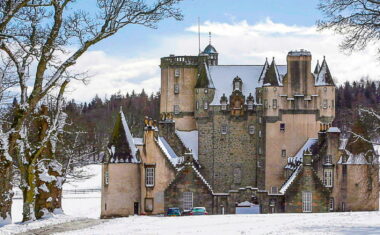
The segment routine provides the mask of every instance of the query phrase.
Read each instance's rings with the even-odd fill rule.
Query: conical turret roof
[[[263,83],[263,85],[269,85],[269,84],[273,86],[279,86],[281,82],[280,80],[280,76],[277,69],[274,58],[273,59],[270,66],[269,67],[266,72],[265,75]]]
[[[327,85],[335,85],[332,78],[330,71],[325,58],[324,59],[318,73],[316,80],[316,84],[317,86],[320,85],[320,86]]]

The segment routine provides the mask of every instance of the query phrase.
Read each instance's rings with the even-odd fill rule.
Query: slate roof
[[[251,92],[254,97],[256,97],[256,88],[263,86],[263,79],[259,79],[262,77],[263,70],[266,69],[265,64],[263,65],[219,65],[209,66],[209,78],[215,88],[215,95],[213,100],[209,105],[220,105],[220,100],[223,95],[229,96],[233,92],[233,87],[232,83],[234,78],[237,76],[241,78],[243,83],[242,94],[247,97]],[[278,65],[277,68],[279,74],[282,78],[286,74],[287,70],[287,65]]]
[[[137,155],[138,150],[136,146],[133,138],[127,123],[126,119],[122,110],[120,110],[116,120],[112,135],[110,141],[108,145],[108,149],[110,156],[109,162],[114,163],[139,163],[140,161]]]
[[[177,156],[173,149],[171,147],[165,139],[164,137],[158,137],[157,142],[157,143],[167,158],[173,165],[175,167],[178,165],[183,162],[183,157],[181,157]]]
[[[195,131],[182,131],[176,130],[176,133],[179,138],[186,148],[190,149],[192,151],[193,157],[197,162],[198,160],[198,131],[194,130]]]
[[[278,71],[274,58],[273,59],[268,69],[267,68],[264,76],[263,85],[266,86],[278,86],[282,85],[282,79]]]
[[[332,78],[329,68],[325,59],[325,57],[320,68],[318,74],[316,78],[315,85],[317,86],[334,85],[335,85]]]

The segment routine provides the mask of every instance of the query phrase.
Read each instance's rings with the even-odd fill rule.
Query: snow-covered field
[[[137,216],[126,218],[113,219],[103,224],[88,228],[83,230],[64,233],[65,235],[72,234],[90,235],[101,234],[131,234],[135,235],[144,234],[218,234],[348,234],[356,235],[361,234],[380,234],[380,212],[362,212],[348,213],[297,214],[279,214],[245,215],[229,215],[170,217],[157,217]]]

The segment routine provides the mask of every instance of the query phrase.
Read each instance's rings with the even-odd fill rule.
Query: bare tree
[[[355,50],[363,50],[368,44],[373,43],[378,45],[380,37],[380,0],[320,0],[319,8],[325,16],[325,19],[318,21],[318,26],[320,30],[331,29],[337,33],[346,36],[341,44],[341,48],[346,51],[351,52]],[[378,53],[380,54],[380,48]]]
[[[47,128],[41,133],[38,146],[31,145],[28,128],[33,117],[38,111],[40,101],[49,93],[56,92],[64,94],[65,88],[73,77],[79,76],[69,71],[76,62],[90,47],[111,36],[128,25],[140,25],[148,27],[155,27],[156,23],[165,18],[174,18],[179,20],[183,17],[176,5],[182,0],[158,0],[154,1],[134,0],[96,0],[97,10],[96,14],[92,14],[81,11],[71,11],[69,7],[75,7],[75,0],[35,0],[31,1],[11,0],[0,0],[0,49],[12,62],[16,69],[19,91],[19,104],[16,108],[10,129],[2,133],[0,141],[1,150],[0,161],[0,172],[9,170],[12,162],[16,163],[21,175],[21,188],[23,192],[23,221],[34,220],[40,211],[35,211],[36,185],[37,180],[36,173],[39,162],[56,132],[53,128]],[[0,202],[4,207],[5,212],[0,214],[0,219],[5,220],[10,214],[10,206],[11,190],[0,189]],[[76,50],[68,50],[68,46],[73,44],[78,46]],[[0,178],[0,186],[10,179]],[[33,85],[29,92],[27,83]]]

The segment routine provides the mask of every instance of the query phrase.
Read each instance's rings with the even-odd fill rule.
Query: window
[[[283,149],[281,151],[281,157],[285,158],[286,156],[286,151],[287,150]]]
[[[208,104],[206,100],[204,103],[204,109],[207,110],[208,108]]]
[[[149,167],[150,168],[145,168],[145,182],[147,187],[152,187],[154,186],[155,178],[155,168]]]
[[[273,109],[277,109],[277,99],[273,99],[273,103],[272,107]]]
[[[175,94],[179,94],[179,84],[175,84],[174,87],[174,92]]]
[[[264,99],[264,108],[268,108],[268,100],[266,99]]]
[[[179,105],[174,105],[174,114],[179,114],[180,112],[180,110]]]
[[[323,109],[327,109],[328,105],[328,101],[329,100],[325,99],[323,101]]]
[[[332,187],[333,185],[333,169],[324,169],[323,178],[323,182],[326,187]]]
[[[262,133],[260,129],[259,131],[259,138],[263,137],[262,136]]]
[[[241,182],[241,168],[237,168],[239,167],[235,168],[233,173],[234,179],[234,183],[236,184],[240,184]]]
[[[196,110],[199,110],[199,101],[196,101]]]
[[[227,109],[227,102],[226,101],[222,101],[221,104],[221,110],[226,111]]]
[[[259,122],[261,125],[262,121],[262,117],[259,117]]]
[[[332,155],[326,155],[325,158],[325,164],[332,164]]]
[[[330,198],[329,203],[329,211],[334,211],[334,198]]]
[[[271,193],[273,194],[277,194],[278,192],[278,187],[273,186],[272,188],[271,186]]]
[[[285,123],[280,123],[280,131],[284,132],[285,130]]]
[[[239,81],[235,81],[234,88],[234,90],[240,90],[240,82]]]
[[[345,210],[345,203],[343,202],[341,203],[342,207],[342,212],[346,211]]]
[[[302,192],[302,200],[303,212],[312,212],[312,193],[310,192]]]
[[[107,171],[106,170],[105,175],[104,181],[105,185],[109,185],[109,171]]]
[[[253,103],[254,105],[253,101],[248,101],[248,102],[247,106],[248,110],[253,110]]]
[[[335,103],[333,99],[331,103],[333,109],[334,107],[335,109]]]
[[[261,97],[258,97],[258,104],[261,104],[262,102],[262,101]]]
[[[204,93],[207,94],[208,93],[208,89],[204,89]]]
[[[226,124],[222,124],[221,127],[221,134],[225,134],[223,135],[227,134],[227,125]]]
[[[180,70],[181,69],[177,68],[175,70],[175,77],[179,77],[180,75]]]
[[[249,125],[249,130],[248,130],[250,135],[253,135],[255,132],[255,126],[253,125]]]
[[[191,210],[193,207],[193,192],[183,192],[183,209],[186,210]]]
[[[261,154],[262,154],[262,149],[260,145],[258,148],[258,153]]]

